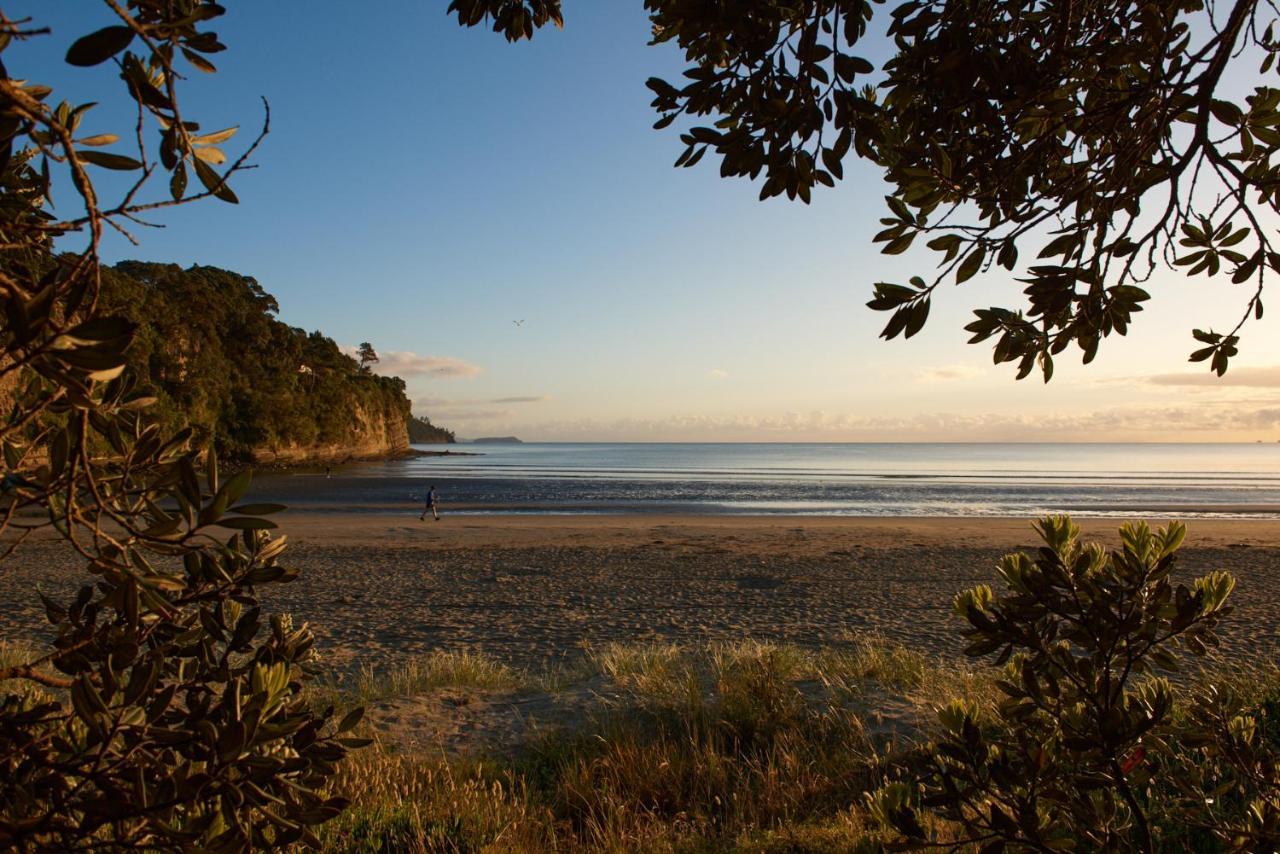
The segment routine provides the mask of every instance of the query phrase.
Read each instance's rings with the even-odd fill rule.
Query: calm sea
[[[452,512],[612,513],[635,512],[945,516],[1022,516],[1061,511],[1093,515],[1176,514],[1182,516],[1221,515],[1280,518],[1280,444],[596,444],[532,443],[517,445],[455,445],[449,449],[481,454],[340,466],[332,483],[305,473],[264,478],[259,484],[297,507],[338,505],[359,512],[411,508],[431,483],[437,487],[443,505]]]

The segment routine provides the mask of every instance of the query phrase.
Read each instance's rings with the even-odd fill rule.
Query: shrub
[[[235,129],[201,133],[192,115],[180,115],[176,91],[189,67],[212,72],[208,56],[224,47],[205,25],[224,11],[206,0],[130,0],[105,4],[117,22],[73,42],[66,61],[86,68],[114,61],[138,118],[134,156],[100,150],[118,137],[87,129],[90,104],[52,103],[50,87],[0,74],[0,389],[5,415],[0,425],[0,527],[7,559],[33,531],[52,530],[83,563],[87,581],[69,603],[43,599],[56,638],[48,651],[7,651],[0,673],[0,843],[3,850],[176,849],[235,851],[319,843],[311,828],[336,814],[346,802],[321,792],[348,748],[362,743],[343,735],[360,717],[355,711],[334,727],[330,711],[313,712],[299,694],[315,640],[309,630],[280,615],[266,620],[256,602],[260,586],[290,581],[297,573],[279,562],[285,540],[269,537],[271,505],[239,503],[250,482],[247,472],[223,481],[213,451],[204,454],[202,477],[190,428],[166,432],[151,412],[157,400],[124,368],[135,325],[101,310],[100,237],[107,226],[126,232],[142,210],[210,197],[235,202],[228,180],[242,168],[258,141],[228,165],[220,149]],[[104,202],[92,182],[99,167],[135,175],[119,202]],[[0,49],[46,32],[0,15]],[[147,179],[159,171],[171,177],[162,199],[145,198]],[[49,203],[55,174],[67,177],[57,214]],[[142,131],[157,126],[159,151],[150,152]],[[65,251],[76,234],[86,237],[80,251]],[[189,174],[204,188],[187,190]]]
[[[1153,532],[1144,524],[1123,526],[1119,552],[1080,543],[1079,530],[1067,517],[1050,517],[1036,526],[1045,544],[1034,557],[1024,553],[1005,556],[998,569],[1006,591],[998,596],[983,585],[957,595],[954,608],[967,619],[968,655],[993,658],[1004,670],[998,685],[1006,697],[987,726],[964,703],[951,703],[938,711],[947,733],[934,748],[918,780],[885,786],[871,798],[871,810],[904,848],[938,844],[938,832],[926,832],[924,815],[943,819],[955,829],[954,845],[980,844],[983,850],[1157,850],[1161,829],[1153,819],[1179,812],[1186,821],[1188,800],[1176,803],[1159,772],[1169,773],[1179,728],[1173,716],[1174,690],[1161,673],[1176,670],[1182,652],[1200,656],[1213,644],[1235,581],[1227,572],[1213,572],[1185,586],[1169,579],[1186,528],[1177,522]],[[1227,747],[1226,732],[1244,736],[1248,725],[1226,722],[1224,733],[1212,733],[1207,718],[1193,716],[1188,733],[1205,737],[1206,752]],[[1207,792],[1192,783],[1183,786],[1203,802]]]

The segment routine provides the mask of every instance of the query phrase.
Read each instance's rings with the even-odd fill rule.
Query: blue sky
[[[259,166],[233,183],[242,204],[202,203],[164,214],[165,229],[139,231],[140,247],[109,239],[106,257],[211,264],[255,276],[280,302],[282,320],[352,345],[370,340],[384,357],[384,370],[405,376],[417,411],[467,436],[513,433],[530,439],[777,440],[1244,440],[1280,438],[1280,344],[1266,323],[1254,325],[1227,383],[1209,383],[1187,359],[1192,325],[1226,327],[1243,301],[1167,273],[1153,281],[1154,302],[1128,339],[1110,340],[1089,370],[1064,362],[1048,388],[991,365],[987,348],[964,344],[971,308],[1016,303],[1019,286],[997,273],[940,295],[926,332],[906,343],[877,340],[884,317],[863,308],[873,281],[901,281],[927,268],[926,255],[880,256],[872,245],[885,187],[875,169],[853,164],[837,189],[816,194],[813,205],[756,200],[758,186],[720,179],[712,158],[690,171],[670,168],[682,148],[674,131],[653,132],[646,77],[679,75],[678,53],[649,45],[641,2],[568,2],[566,27],[513,46],[485,30],[463,30],[445,15],[443,0],[353,5],[281,2],[233,5],[215,27],[230,49],[216,57],[220,72],[191,79],[184,111],[208,129],[242,125],[228,152],[234,157],[261,121],[260,95],[271,101],[273,130],[254,159]],[[85,132],[129,131],[131,118],[118,110],[122,85],[112,74],[66,67],[60,58],[72,38],[110,20],[96,2],[10,3],[9,15],[31,14],[54,29],[53,36],[13,47],[5,55],[11,74],[50,83],[74,101],[99,100]]]

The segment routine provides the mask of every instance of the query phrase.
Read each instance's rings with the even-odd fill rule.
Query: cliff
[[[357,402],[350,412],[352,422],[343,440],[330,442],[319,441],[306,444],[287,441],[265,444],[252,448],[248,456],[254,463],[277,464],[297,464],[309,462],[335,463],[356,460],[384,459],[408,454],[410,444],[405,415],[400,407],[375,406],[368,408]]]
[[[102,307],[108,312],[123,314],[140,325],[128,356],[141,383],[152,387],[159,399],[154,411],[170,427],[189,422],[227,458],[270,463],[326,462],[399,455],[408,451],[410,406],[402,379],[370,374],[325,335],[292,327],[276,319],[278,304],[254,279],[217,268],[124,261],[103,271]]]

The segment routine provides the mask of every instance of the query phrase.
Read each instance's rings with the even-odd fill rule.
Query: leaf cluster
[[[692,167],[711,149],[719,156],[721,176],[763,177],[760,199],[782,195],[808,203],[815,185],[833,186],[843,175],[843,160],[851,150],[870,157],[874,140],[875,96],[865,84],[874,67],[867,59],[852,52],[865,34],[873,9],[869,0],[854,2],[752,2],[730,17],[715,6],[673,0],[647,0],[655,43],[677,44],[690,64],[679,86],[655,77],[646,83],[654,93],[653,107],[662,115],[654,128],[669,127],[679,116],[715,118],[713,124],[691,127],[680,134],[685,147],[675,166]]]
[[[460,26],[469,27],[490,23],[494,32],[502,35],[510,42],[533,38],[534,30],[550,23],[562,28],[563,22],[560,0],[451,0],[447,10],[449,14],[456,15]]]
[[[1036,554],[1010,554],[999,563],[1002,594],[983,584],[956,596],[955,611],[967,620],[968,655],[990,658],[1002,673],[996,684],[1005,696],[993,721],[980,719],[975,710],[957,701],[937,711],[945,733],[914,783],[900,782],[871,797],[872,810],[905,849],[932,844],[925,813],[943,819],[961,829],[954,846],[977,843],[983,851],[1158,850],[1152,815],[1174,800],[1158,790],[1182,734],[1173,716],[1174,692],[1164,675],[1178,669],[1182,655],[1202,655],[1217,642],[1217,629],[1231,609],[1227,602],[1235,580],[1226,572],[1213,572],[1187,585],[1170,579],[1186,528],[1177,522],[1155,531],[1140,523],[1121,528],[1122,548],[1111,552],[1079,541],[1079,529],[1066,517],[1048,517],[1036,527],[1045,544]]]
[[[257,585],[289,580],[296,572],[277,564],[285,543],[256,530],[259,519],[232,516],[220,524],[244,528],[220,549],[184,553],[181,572],[166,572],[135,556],[103,554],[93,569],[100,581],[83,587],[67,606],[45,598],[46,616],[56,631],[55,650],[44,665],[68,689],[55,695],[7,695],[0,704],[0,733],[7,790],[0,813],[0,842],[21,848],[77,850],[102,844],[229,851],[283,847],[297,840],[319,845],[311,828],[339,813],[346,801],[323,795],[324,786],[348,748],[364,743],[345,735],[358,718],[330,725],[331,709],[317,716],[300,696],[298,679],[313,657],[314,636],[305,625],[295,628],[287,617],[273,617],[266,628],[252,591]],[[213,496],[205,514],[225,499]]]
[[[871,308],[891,313],[882,337],[909,337],[923,326],[936,288],[998,271],[1022,284],[1025,306],[980,308],[969,328],[972,343],[992,341],[995,363],[1015,363],[1019,379],[1038,369],[1048,382],[1056,357],[1074,345],[1090,363],[1104,338],[1125,333],[1150,296],[1144,285],[1162,268],[1214,280],[1214,287],[1244,287],[1240,320],[1192,355],[1221,376],[1236,353],[1242,325],[1263,315],[1262,296],[1267,277],[1280,269],[1269,221],[1280,209],[1280,89],[1268,84],[1276,69],[1275,7],[1252,0],[1216,5],[1196,0],[1053,2],[1042,0],[908,0],[892,7],[885,24],[894,52],[879,70],[862,54],[875,7],[871,0],[744,0],[726,6],[687,0],[646,0],[655,44],[671,43],[683,51],[686,67],[680,80],[648,79],[660,129],[684,118],[706,120],[679,130],[684,148],[675,165],[693,167],[711,150],[723,175],[761,180],[760,198],[783,195],[809,203],[813,189],[840,181],[849,154],[874,162],[892,186],[884,229],[874,238],[886,254],[902,254],[919,241],[938,256],[936,275],[877,285]],[[473,23],[515,3],[466,3],[462,23]]]
[[[104,306],[99,246],[104,229],[113,228],[130,237],[143,212],[208,197],[236,201],[226,180],[245,167],[256,141],[231,165],[219,147],[235,129],[206,133],[182,115],[177,92],[186,70],[215,71],[207,56],[224,48],[205,24],[223,14],[222,6],[201,0],[110,0],[103,5],[118,20],[71,43],[66,58],[73,66],[115,68],[137,116],[130,155],[109,150],[123,135],[87,128],[93,104],[54,103],[50,87],[12,78],[0,63],[0,457],[0,569],[34,532],[51,531],[83,566],[86,581],[68,601],[42,597],[54,640],[46,651],[0,670],[0,848],[20,850],[246,850],[319,845],[313,829],[345,806],[326,787],[345,751],[362,743],[347,736],[359,713],[338,722],[304,703],[299,690],[314,661],[314,635],[285,616],[264,617],[257,598],[262,585],[291,582],[298,571],[279,562],[286,543],[267,534],[278,506],[244,502],[251,476],[219,477],[217,453],[195,441],[196,429],[157,416],[158,397],[130,366],[146,320]],[[131,172],[135,179],[116,202],[103,201],[94,182],[97,169]],[[48,32],[0,15],[0,55],[13,43]],[[51,188],[64,183],[82,212],[60,219],[50,205]],[[159,172],[170,176],[162,198],[145,201],[149,179]],[[187,193],[187,170],[194,171],[205,190]],[[66,251],[78,234],[85,238],[81,250]]]

